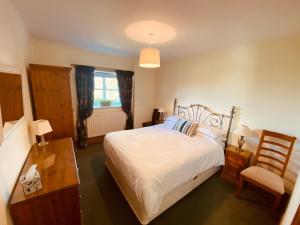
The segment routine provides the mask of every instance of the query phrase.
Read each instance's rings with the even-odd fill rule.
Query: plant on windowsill
[[[101,107],[102,106],[111,106],[112,102],[111,100],[107,100],[104,99],[100,100]]]

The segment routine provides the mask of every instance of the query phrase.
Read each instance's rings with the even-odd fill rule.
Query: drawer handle
[[[197,176],[196,176],[192,179],[195,180],[199,177]]]

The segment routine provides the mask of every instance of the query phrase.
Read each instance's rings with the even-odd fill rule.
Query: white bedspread
[[[153,215],[158,211],[163,198],[168,193],[193,178],[200,173],[215,166],[219,166],[224,164],[224,154],[222,145],[208,138],[190,137],[177,131],[171,130],[162,124],[155,126],[125,131],[114,132],[106,135],[104,141],[104,148],[106,153],[112,161],[114,165],[126,178],[137,196],[138,199],[145,208],[148,215]]]

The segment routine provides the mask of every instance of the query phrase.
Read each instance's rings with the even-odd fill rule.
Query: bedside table
[[[252,153],[246,150],[240,151],[239,155],[237,151],[237,146],[230,145],[226,148],[225,153],[225,165],[222,170],[221,175],[221,177],[235,184],[237,184],[239,180],[239,176],[240,172],[249,166],[250,158],[251,160]]]
[[[160,124],[164,122],[163,120],[155,120],[154,124],[152,121],[148,122],[144,122],[142,125],[144,126],[142,127],[146,127],[155,125]]]

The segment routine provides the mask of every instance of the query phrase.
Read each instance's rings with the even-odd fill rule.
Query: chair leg
[[[275,197],[274,202],[272,208],[272,213],[275,214],[277,209],[278,209],[278,207],[280,203],[282,195],[278,194],[276,194]]]
[[[237,188],[236,193],[235,191],[235,195],[238,199],[239,198],[244,184],[244,180],[243,176],[240,176],[239,182]]]

